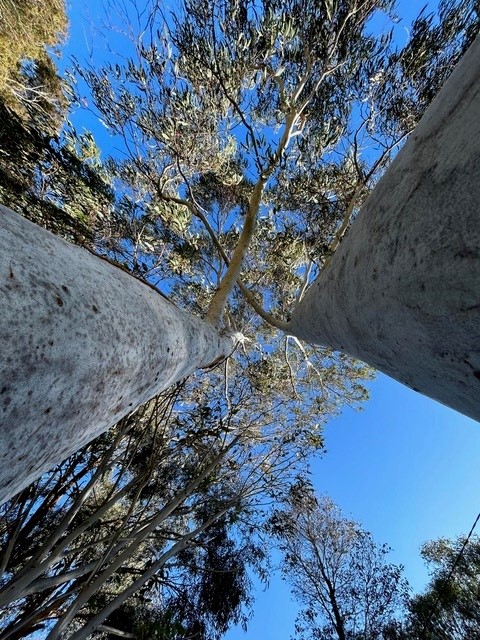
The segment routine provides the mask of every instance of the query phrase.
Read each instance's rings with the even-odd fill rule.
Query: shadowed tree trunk
[[[293,312],[291,333],[309,342],[327,345],[355,356],[410,387],[480,421],[480,38],[476,39],[426,113],[414,132],[364,206],[361,213],[330,262]]]
[[[79,247],[69,244],[4,207],[0,207],[0,501],[8,499],[46,471],[104,431],[138,406],[195,370],[229,354],[233,347],[232,339],[221,335],[208,324],[179,310],[152,288],[135,279],[119,268]]]

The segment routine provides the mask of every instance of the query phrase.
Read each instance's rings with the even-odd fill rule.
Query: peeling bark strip
[[[149,287],[107,262],[78,247],[69,244],[4,207],[0,207],[0,503],[18,492],[43,473],[104,431],[138,406],[195,370],[229,354],[233,348],[232,339],[223,337],[207,323],[178,309]]]
[[[324,344],[353,355],[409,386],[475,419],[480,421],[480,40],[479,36],[457,67],[386,174],[379,183],[330,263],[294,311],[290,331],[308,342]]]

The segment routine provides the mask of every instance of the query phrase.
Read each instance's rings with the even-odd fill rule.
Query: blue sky
[[[360,414],[348,409],[326,427],[327,455],[313,464],[313,480],[318,491],[326,493],[350,516],[362,523],[378,542],[389,544],[393,549],[391,560],[405,566],[405,574],[415,591],[421,590],[428,576],[418,553],[421,542],[438,537],[451,537],[468,531],[480,509],[480,425],[424,397],[381,375],[371,385],[371,399]],[[257,594],[254,616],[245,635],[240,628],[227,633],[227,640],[288,640],[292,634],[296,608],[290,597],[289,588],[276,577],[272,577],[270,588]],[[98,1],[86,0],[71,7],[71,36],[62,61],[68,65],[68,55],[75,54],[79,60],[84,60],[92,41],[91,28],[84,16],[96,21],[103,13]],[[399,12],[403,19],[396,31],[397,39],[405,37],[409,22],[425,4],[426,0],[402,0],[399,4]],[[87,128],[93,129],[100,146],[105,149],[113,143],[107,134],[82,112],[81,117]],[[435,7],[436,2],[430,2],[429,7]]]

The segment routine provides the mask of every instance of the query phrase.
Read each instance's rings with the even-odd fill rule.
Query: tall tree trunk
[[[231,338],[221,336],[212,326],[178,309],[152,288],[135,279],[119,268],[79,247],[69,244],[4,207],[0,207],[0,503],[17,493],[40,475],[158,393],[199,368],[227,355],[233,347]]]
[[[480,421],[480,38],[477,38],[429,108],[409,140],[375,189],[329,264],[294,311],[290,331],[308,342],[327,345],[357,357],[405,384],[475,419]]]

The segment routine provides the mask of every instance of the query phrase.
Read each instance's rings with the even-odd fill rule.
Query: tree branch
[[[232,500],[227,506],[222,509],[216,514],[187,534],[166,552],[139,578],[135,581],[119,595],[115,598],[102,610],[97,614],[81,629],[71,636],[70,640],[86,640],[90,637],[91,633],[97,629],[109,615],[115,611],[127,598],[131,596],[149,580],[172,557],[185,548],[192,539],[207,528],[226,513],[233,504]]]
[[[244,225],[226,273],[213,297],[205,318],[214,325],[219,325],[227,303],[228,297],[233,287],[238,281],[245,256],[253,238],[255,229],[256,221],[265,186],[282,157],[285,150],[290,142],[297,117],[296,111],[292,110],[287,116],[283,133],[277,148],[267,169],[263,171],[256,183],[250,198],[248,211],[245,218]]]

